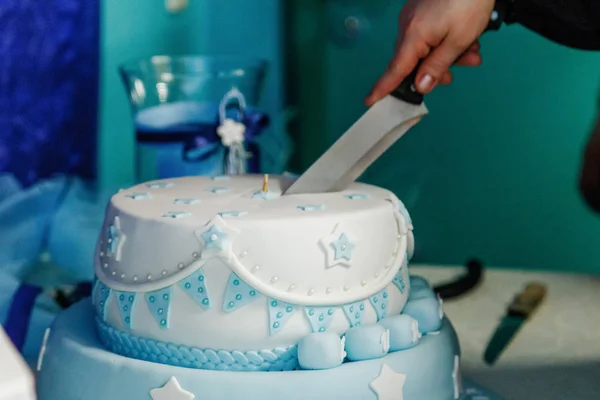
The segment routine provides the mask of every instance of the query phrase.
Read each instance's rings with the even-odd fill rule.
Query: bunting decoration
[[[147,293],[145,295],[146,302],[149,310],[156,321],[162,329],[169,329],[169,316],[171,300],[171,287],[167,287],[167,288]]]

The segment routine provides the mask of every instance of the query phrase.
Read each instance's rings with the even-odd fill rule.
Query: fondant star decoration
[[[229,192],[229,189],[226,187],[214,187],[207,189],[208,191],[216,194],[225,193]]]
[[[369,386],[376,395],[378,400],[403,400],[403,389],[406,379],[406,375],[394,371],[385,363],[381,368],[379,376],[370,382]]]
[[[217,128],[217,132],[220,137],[222,142],[224,146],[229,147],[237,143],[242,143],[244,140],[244,135],[246,128],[244,124],[231,119],[225,119],[221,125]]]
[[[228,211],[224,212],[219,212],[218,214],[222,217],[239,217],[247,214],[247,212],[243,211]]]
[[[153,400],[193,400],[195,397],[195,395],[181,388],[178,381],[175,377],[171,377],[170,379],[163,387],[150,390],[150,395]]]
[[[308,211],[306,212],[315,211],[319,211],[324,209],[324,206],[322,205],[318,205],[310,204],[308,205],[301,205],[297,206],[297,208],[303,211]]]
[[[217,216],[207,224],[205,228],[195,231],[195,235],[201,242],[204,248],[201,253],[201,258],[205,259],[215,257],[215,256],[223,258],[229,261],[232,255],[232,243],[236,236],[239,235],[239,231],[231,228],[227,226],[221,216]]]
[[[355,247],[346,233],[339,231],[338,227],[337,225],[333,232],[333,233],[321,239],[320,242],[321,246],[326,254],[326,268],[331,268],[338,265],[349,267],[351,266],[352,254]]]
[[[115,216],[113,224],[109,226],[108,230],[107,239],[107,252],[109,256],[113,256],[116,261],[120,261],[122,248],[126,239],[126,237],[122,231],[119,216]]]
[[[191,198],[179,198],[174,200],[174,204],[181,205],[190,205],[199,204],[201,201],[199,199]]]
[[[134,200],[144,200],[151,199],[152,197],[150,193],[144,192],[135,192],[127,195],[125,196]]]
[[[280,197],[280,194],[269,190],[266,191],[260,190],[256,192],[255,192],[252,197],[253,199],[266,200],[271,200]]]
[[[166,218],[178,219],[188,217],[192,214],[188,212],[178,211],[171,211],[164,213],[162,216]]]
[[[390,331],[391,330],[387,329],[382,333],[380,340],[381,346],[382,344],[382,349],[384,353],[388,353],[390,348]]]
[[[169,182],[156,182],[152,183],[148,183],[147,186],[152,189],[164,189],[173,186],[173,183]]]
[[[455,355],[454,362],[454,367],[452,375],[453,380],[454,384],[454,399],[459,399],[462,392],[462,379],[460,367],[460,357],[457,355]]]
[[[346,195],[345,197],[351,200],[358,200],[367,199],[368,197],[367,195],[363,194],[348,194],[350,195]]]

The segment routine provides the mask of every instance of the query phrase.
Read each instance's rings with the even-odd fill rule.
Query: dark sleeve
[[[588,50],[600,50],[600,0],[511,0],[511,9],[507,18],[506,23],[517,23],[551,40],[570,47]]]

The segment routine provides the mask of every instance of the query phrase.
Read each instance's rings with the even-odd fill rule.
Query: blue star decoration
[[[153,400],[192,400],[196,397],[194,394],[183,389],[181,387],[179,383],[175,377],[171,377],[170,379],[163,387],[150,390],[149,393],[152,399]]]
[[[191,198],[176,198],[173,203],[177,205],[188,205],[199,204],[201,201],[199,199]]]
[[[119,216],[115,216],[113,224],[108,227],[106,242],[107,242],[107,254],[113,257],[117,262],[121,260],[121,253],[123,245],[126,239],[126,237],[122,231]]]
[[[303,211],[309,212],[312,211],[317,211],[325,209],[323,205],[318,205],[310,204],[308,205],[301,205],[297,206],[297,208]]]
[[[222,217],[239,217],[247,214],[247,212],[243,211],[227,211],[223,212],[219,212],[218,214]]]
[[[208,191],[216,194],[225,193],[226,193],[230,191],[230,189],[226,187],[212,187],[206,190]]]
[[[147,186],[148,187],[152,189],[163,189],[168,188],[174,185],[173,183],[169,182],[155,182],[151,183],[148,183]]]
[[[269,191],[258,190],[260,191],[256,191],[252,196],[252,199],[265,200],[270,200],[275,199],[280,197],[280,193],[275,192],[268,190]]]
[[[128,194],[125,196],[134,200],[144,200],[151,199],[152,197],[150,193],[144,192],[136,192]]]
[[[363,194],[350,194],[343,197],[346,197],[347,199],[354,200],[366,199],[370,196]]]
[[[191,213],[187,212],[179,211],[171,211],[164,213],[162,216],[166,218],[178,219],[187,217],[191,216]]]
[[[227,226],[221,216],[217,216],[207,224],[205,228],[194,231],[196,236],[203,246],[201,254],[201,258],[206,259],[214,257],[219,257],[229,261],[232,256],[232,244],[235,237],[239,235],[239,231],[231,228]]]
[[[397,373],[386,364],[383,364],[381,368],[380,373],[374,380],[369,383],[369,386],[373,392],[377,395],[377,400],[403,400],[403,388],[406,381],[406,375],[401,373]]]
[[[321,239],[320,243],[326,255],[326,268],[330,268],[339,265],[350,267],[352,259],[352,253],[355,247],[355,245],[350,239],[347,234],[341,231],[340,233],[337,225],[333,232],[333,233]]]

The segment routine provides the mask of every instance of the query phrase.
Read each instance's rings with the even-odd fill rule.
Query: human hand
[[[479,66],[482,61],[477,40],[486,28],[495,4],[495,0],[408,0],[399,15],[399,31],[394,55],[386,71],[376,84],[365,100],[366,105],[370,106],[394,90],[413,70],[421,59],[423,60],[416,77],[416,89],[423,94],[429,93],[437,84],[449,84],[453,80],[449,68],[454,64],[465,66]]]
[[[580,177],[580,191],[589,207],[594,211],[600,213],[600,116],[599,116],[592,134],[589,139],[584,153],[582,170]]]

